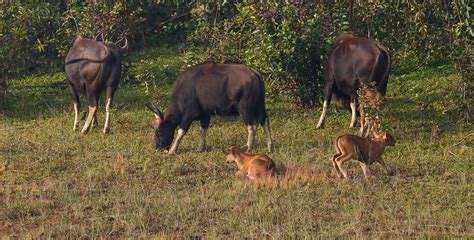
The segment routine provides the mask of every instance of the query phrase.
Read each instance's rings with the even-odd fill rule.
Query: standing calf
[[[272,159],[270,159],[267,155],[255,154],[249,154],[245,153],[247,150],[247,145],[241,148],[231,147],[224,150],[224,154],[226,155],[226,160],[228,164],[232,163],[234,160],[237,164],[239,171],[235,175],[238,177],[246,177],[252,180],[260,179],[261,177],[268,176],[273,176],[275,173],[275,168],[276,166]]]
[[[347,161],[352,159],[360,161],[360,165],[366,178],[370,175],[370,172],[368,166],[374,162],[379,162],[384,167],[386,174],[388,172],[382,157],[384,151],[386,146],[395,146],[396,141],[391,134],[384,132],[378,134],[374,132],[374,140],[372,140],[354,135],[347,134],[337,137],[335,141],[335,148],[337,153],[332,160],[334,169],[339,177],[347,178],[347,172],[342,168],[342,164]]]
[[[271,151],[272,145],[269,122],[265,107],[265,92],[263,81],[258,73],[253,69],[247,66],[238,64],[219,64],[207,62],[189,68],[180,74],[174,83],[172,96],[165,114],[151,105],[146,105],[155,115],[152,124],[155,130],[156,150],[168,150],[168,154],[175,154],[180,142],[190,127],[192,122],[199,120],[201,127],[201,142],[199,148],[200,152],[205,149],[205,141],[207,129],[210,123],[211,115],[241,115],[244,122],[248,127],[248,133],[247,146],[249,151],[252,147],[255,140],[256,128],[258,124],[262,125],[266,135],[268,151]],[[172,144],[176,127],[178,128],[177,135]]]
[[[128,49],[128,43],[126,38],[124,47],[118,47],[113,44],[106,45],[95,40],[85,38],[78,36],[68,53],[65,60],[65,70],[68,84],[75,111],[75,116],[73,130],[78,130],[79,126],[79,112],[80,106],[79,95],[83,95],[87,98],[89,109],[87,118],[81,132],[86,133],[91,127],[97,125],[96,111],[98,106],[99,97],[105,90],[106,100],[106,117],[103,132],[108,133],[110,129],[110,114],[109,112],[113,96],[118,86],[121,75],[121,57]]]

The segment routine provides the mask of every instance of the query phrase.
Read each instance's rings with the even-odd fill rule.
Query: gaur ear
[[[94,40],[96,41],[103,41],[104,37],[103,38],[103,33],[99,33],[95,36]],[[100,36],[100,40],[99,39]]]
[[[152,119],[151,122],[152,125],[155,130],[158,129],[158,128],[162,121],[160,118],[156,117]]]

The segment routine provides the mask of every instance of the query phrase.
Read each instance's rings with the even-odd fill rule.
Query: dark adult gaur
[[[81,132],[86,133],[93,126],[97,126],[97,120],[96,113],[100,95],[105,91],[106,99],[106,117],[103,132],[108,133],[110,129],[110,108],[114,94],[118,86],[121,75],[121,60],[122,54],[128,51],[128,42],[126,38],[124,47],[119,47],[114,44],[105,45],[101,42],[91,39],[85,38],[78,36],[75,40],[65,59],[65,69],[70,92],[74,106],[75,116],[73,129],[78,131],[79,125],[79,112],[80,106],[79,95],[85,96],[88,102],[89,110],[87,118]]]
[[[168,151],[169,154],[174,154],[193,121],[199,120],[201,127],[201,139],[199,150],[203,151],[205,147],[206,132],[210,122],[211,115],[240,115],[248,128],[247,147],[249,151],[254,145],[257,124],[262,125],[266,135],[268,151],[271,151],[272,145],[269,122],[265,107],[265,93],[263,81],[257,71],[245,65],[233,64],[219,64],[207,62],[189,68],[182,72],[177,78],[174,84],[172,96],[165,114],[150,104],[146,106],[156,114],[152,122],[155,131],[156,149]],[[178,128],[177,137],[173,140],[176,127]]]
[[[350,33],[344,33],[337,37],[323,71],[325,80],[324,97],[323,110],[316,128],[322,128],[333,93],[340,99],[346,101],[350,101],[350,106],[352,113],[352,119],[349,127],[354,127],[356,122],[357,104],[357,90],[361,84],[369,85],[372,81],[376,83],[376,91],[385,96],[388,82],[390,63],[390,58],[388,50],[381,44],[373,39],[357,37]]]

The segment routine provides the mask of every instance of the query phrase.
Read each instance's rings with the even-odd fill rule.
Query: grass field
[[[351,179],[346,181],[330,177],[331,159],[334,154],[332,141],[338,134],[357,133],[357,129],[348,129],[350,114],[344,111],[338,114],[330,112],[324,130],[315,129],[320,112],[319,108],[297,109],[286,100],[268,99],[268,110],[271,120],[275,149],[270,155],[278,164],[282,162],[305,169],[300,178],[254,184],[234,180],[236,166],[225,164],[222,148],[245,144],[247,131],[239,118],[213,117],[208,134],[208,150],[202,154],[197,152],[200,133],[197,122],[185,137],[176,156],[166,156],[154,151],[153,130],[149,124],[152,115],[143,105],[154,100],[163,110],[167,105],[172,83],[180,68],[180,59],[172,50],[156,49],[147,53],[136,53],[131,59],[145,59],[133,63],[141,68],[152,67],[158,76],[155,83],[148,86],[149,95],[142,84],[122,84],[117,92],[113,106],[111,135],[103,135],[100,128],[85,135],[72,131],[73,119],[72,106],[62,72],[30,77],[12,82],[7,102],[0,115],[0,167],[9,161],[7,169],[0,174],[0,236],[27,238],[166,237],[277,238],[350,236],[365,238],[445,236],[474,237],[474,150],[474,130],[472,126],[461,128],[455,112],[456,103],[450,100],[456,92],[459,78],[451,66],[431,67],[391,76],[384,121],[397,140],[397,146],[387,149],[384,158],[393,175],[385,176],[379,164],[371,167],[374,177],[366,181],[358,164],[354,162],[346,165]],[[263,130],[259,128],[255,152],[266,152]],[[99,111],[99,127],[103,126],[104,114],[102,106]]]

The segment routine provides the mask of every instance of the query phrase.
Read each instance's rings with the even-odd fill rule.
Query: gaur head
[[[155,140],[156,144],[155,146],[156,150],[169,150],[169,149],[174,138],[174,133],[176,126],[174,125],[172,120],[173,116],[171,115],[165,119],[161,111],[157,109],[154,105],[150,104],[145,105],[154,113],[154,117],[151,121],[151,124],[155,130]]]
[[[125,38],[124,42],[125,40],[124,46],[120,47],[113,43],[109,44],[107,44],[108,47],[112,49],[116,52],[120,54],[121,55],[127,52],[128,52],[129,48],[129,46],[127,38],[125,36],[124,40]],[[97,37],[96,38],[97,40]]]
[[[383,141],[388,146],[395,146],[396,142],[396,141],[393,136],[389,133],[385,132],[378,133],[374,132],[373,134],[375,139],[379,141]]]
[[[232,163],[232,162],[237,160],[239,153],[245,152],[248,150],[248,146],[244,146],[240,148],[236,147],[230,147],[226,149],[223,150],[223,151],[226,156],[226,161],[228,164]]]

